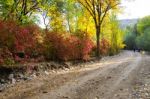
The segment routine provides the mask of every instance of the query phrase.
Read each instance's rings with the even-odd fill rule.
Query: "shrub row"
[[[48,33],[47,33],[44,40],[45,44],[46,51],[44,51],[45,53],[45,57],[47,54],[47,58],[52,59],[57,59],[66,61],[69,60],[75,60],[79,59],[84,60],[88,60],[90,56],[90,51],[91,53],[93,46],[94,48],[94,44],[90,38],[91,37],[85,36],[81,38],[74,35],[65,35],[68,33],[60,33],[50,32]]]
[[[29,25],[20,25],[15,22],[11,21],[0,21],[0,64],[4,64],[8,65],[16,63],[25,62],[29,62],[34,61],[32,62],[39,61],[44,61],[44,59],[49,60],[61,60],[65,61],[70,60],[76,60],[78,59],[83,60],[87,60],[90,58],[90,54],[94,46],[94,44],[90,37],[84,32],[79,32],[80,36],[67,33],[63,33],[49,32],[45,33],[37,26],[33,24]]]
[[[50,60],[61,60],[65,61],[72,60],[87,60],[90,58],[91,52],[93,52],[96,47],[93,41],[88,34],[88,33],[81,31],[79,31],[74,34],[67,33],[61,32],[62,33],[53,32],[49,32],[47,31],[46,33],[40,29],[37,25],[33,24],[24,25],[20,25],[13,21],[0,21],[0,64],[11,65],[11,64],[29,62],[34,62]],[[105,39],[102,39],[100,48],[101,55],[105,55],[108,54],[110,46],[109,42]]]

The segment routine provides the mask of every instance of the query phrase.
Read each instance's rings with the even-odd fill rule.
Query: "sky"
[[[119,19],[130,19],[137,18],[141,18],[145,16],[150,15],[150,0],[122,0],[121,6],[123,6],[123,12],[120,14],[118,16]]]

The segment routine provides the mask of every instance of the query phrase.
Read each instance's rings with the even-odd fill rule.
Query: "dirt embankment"
[[[150,87],[150,77],[150,65],[149,67],[150,61],[150,56],[144,55],[139,54],[141,53],[135,53],[128,51],[124,51],[118,55],[110,57],[106,57],[104,58],[99,62],[87,64],[81,67],[77,67],[71,68],[69,71],[68,69],[64,70],[60,70],[56,72],[48,71],[48,75],[41,75],[38,77],[30,81],[20,82],[10,88],[9,88],[3,92],[0,93],[0,97],[4,99],[68,99],[121,99],[150,99],[150,91],[149,93]]]

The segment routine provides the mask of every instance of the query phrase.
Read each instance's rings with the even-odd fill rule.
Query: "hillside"
[[[129,26],[133,25],[137,23],[138,19],[122,19],[124,20],[119,20],[120,24],[120,26],[123,30],[124,29],[128,26]]]

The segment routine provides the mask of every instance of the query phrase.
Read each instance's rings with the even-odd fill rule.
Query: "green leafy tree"
[[[138,24],[137,25],[137,30],[139,34],[137,38],[136,39],[136,43],[138,47],[145,50],[150,51],[150,16],[147,16],[139,20]]]
[[[0,10],[2,14],[1,15],[4,21],[5,20],[10,19],[18,21],[22,23],[24,23],[29,20],[31,16],[34,12],[38,11],[39,8],[42,2],[42,0],[1,0],[0,2],[1,8],[0,6]]]
[[[137,25],[137,31],[140,33],[144,33],[144,31],[148,28],[150,28],[150,16],[147,16],[139,20],[138,24]]]

